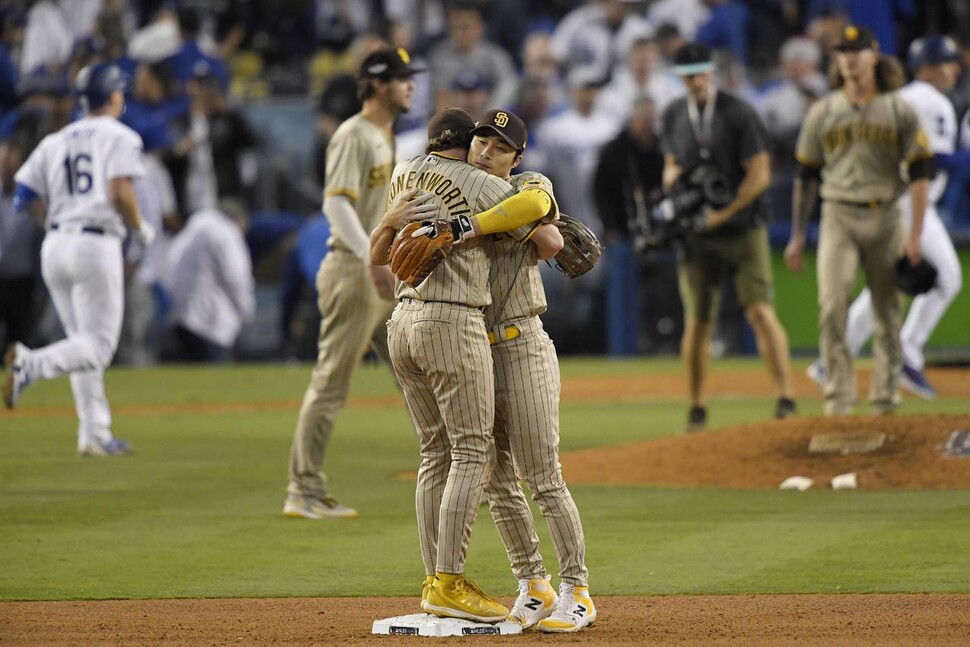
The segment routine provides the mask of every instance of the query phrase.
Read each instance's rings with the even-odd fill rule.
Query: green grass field
[[[336,495],[361,511],[360,519],[311,522],[281,516],[293,423],[310,367],[263,365],[222,368],[113,369],[107,373],[107,387],[115,412],[114,431],[134,444],[136,455],[113,459],[81,459],[74,454],[76,435],[68,381],[44,382],[26,391],[19,415],[0,415],[0,600],[138,598],[417,595],[422,577],[413,510],[413,481],[400,475],[417,467],[417,445],[388,371],[380,367],[363,367],[354,384],[351,406],[342,413],[326,465]],[[886,592],[970,592],[970,491],[810,492],[744,491],[697,488],[576,486],[572,488],[586,527],[591,585],[595,594]],[[646,397],[639,401],[562,403],[562,449],[566,451],[676,434],[683,422],[685,402]],[[515,586],[497,535],[484,508],[472,538],[467,572],[487,590],[511,592]],[[682,369],[676,360],[607,361],[578,359],[563,361],[563,378],[599,374],[676,374]],[[772,403],[769,399],[715,398],[711,404],[714,424],[726,425],[764,418]],[[944,398],[930,404],[907,398],[905,413],[967,413],[967,400]],[[762,371],[756,360],[720,360],[711,366],[715,372]],[[545,526],[540,524],[547,565],[555,573],[554,556]],[[819,399],[800,399],[804,414],[818,414]]]

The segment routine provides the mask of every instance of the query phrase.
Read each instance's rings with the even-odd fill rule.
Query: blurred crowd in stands
[[[530,131],[522,169],[538,170],[552,178],[562,210],[588,223],[608,244],[607,262],[579,281],[569,282],[550,271],[545,276],[550,305],[546,326],[562,352],[676,352],[680,323],[671,254],[661,249],[643,257],[621,243],[633,236],[632,220],[659,192],[662,161],[656,129],[658,115],[684,88],[670,67],[674,51],[687,40],[698,40],[717,50],[716,84],[756,106],[771,134],[774,157],[774,214],[781,227],[787,221],[792,153],[800,122],[811,102],[828,91],[827,64],[843,26],[850,22],[872,28],[883,52],[902,57],[913,38],[930,33],[950,34],[962,45],[963,73],[951,97],[965,129],[970,105],[970,2],[959,0],[0,0],[0,317],[26,309],[17,299],[30,292],[31,336],[53,335],[36,323],[45,301],[34,258],[41,229],[14,222],[9,206],[12,174],[42,137],[77,117],[71,82],[81,66],[101,60],[117,61],[132,79],[123,121],[142,135],[150,171],[139,188],[143,212],[167,233],[141,257],[130,256],[129,310],[119,360],[142,364],[185,355],[177,345],[178,307],[188,287],[186,254],[207,246],[174,242],[206,228],[186,226],[201,212],[222,232],[228,222],[245,232],[252,264],[210,249],[211,282],[226,289],[224,329],[213,333],[216,349],[241,343],[237,357],[313,357],[316,327],[312,277],[326,248],[326,221],[319,214],[327,141],[340,122],[359,110],[354,73],[363,56],[385,43],[404,48],[429,71],[418,76],[413,109],[397,124],[399,160],[423,152],[427,119],[441,106],[463,106],[477,116],[491,108],[508,108],[522,117]],[[950,227],[970,226],[970,174],[953,174],[942,214]],[[643,312],[605,312],[603,294],[612,280],[613,289],[651,292]],[[289,147],[309,150],[298,166],[277,164]],[[722,317],[724,336],[740,318],[727,300]],[[11,323],[0,322],[0,343],[15,336]],[[276,135],[280,127],[301,128],[291,140]],[[226,359],[226,353],[201,353],[205,359]]]

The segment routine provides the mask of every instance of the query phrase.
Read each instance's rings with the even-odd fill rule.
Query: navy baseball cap
[[[946,36],[932,35],[916,39],[911,45],[908,52],[908,63],[911,71],[915,73],[922,67],[960,60],[960,52],[954,40]]]
[[[680,76],[691,76],[704,73],[713,72],[715,68],[712,49],[706,45],[696,42],[692,42],[682,45],[677,51],[674,57],[675,73]]]
[[[381,79],[398,78],[407,78],[417,73],[426,71],[424,67],[414,65],[407,51],[402,48],[384,48],[371,53],[364,60],[358,72],[358,78],[377,78]]]
[[[834,48],[838,51],[861,51],[867,49],[878,49],[878,43],[872,31],[868,28],[863,26],[848,25],[843,29],[841,41]]]
[[[522,151],[526,148],[528,136],[526,125],[521,118],[511,112],[503,110],[490,110],[483,115],[472,132],[472,134],[497,134],[507,143],[518,151]]]
[[[82,101],[85,110],[91,110],[99,108],[108,102],[112,94],[117,91],[125,91],[127,84],[127,78],[118,66],[112,63],[102,63],[84,67],[77,75],[75,83],[75,91]]]

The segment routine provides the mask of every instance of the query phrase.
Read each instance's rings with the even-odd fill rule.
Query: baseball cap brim
[[[846,42],[837,44],[834,48],[837,51],[845,52],[854,51],[862,51],[868,49],[874,49],[874,43],[861,43]]]
[[[674,68],[676,74],[680,76],[689,76],[711,72],[715,70],[715,65],[713,61],[704,61],[706,62],[701,62],[679,65]]]
[[[517,142],[513,141],[508,135],[492,125],[484,125],[478,127],[471,131],[472,135],[483,134],[492,134],[500,136],[504,141],[516,150],[522,150]]]

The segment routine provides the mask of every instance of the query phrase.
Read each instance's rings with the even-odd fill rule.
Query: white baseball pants
[[[936,285],[932,290],[914,298],[900,333],[902,355],[904,364],[917,370],[923,370],[925,364],[924,347],[947,309],[962,288],[962,276],[960,263],[952,242],[934,205],[929,205],[926,210],[921,238],[923,256],[936,268],[938,273]],[[852,303],[848,313],[847,344],[852,356],[859,356],[864,346],[873,334],[873,322],[870,291],[866,287]]]
[[[79,422],[79,448],[94,440],[105,442],[111,439],[111,415],[103,383],[103,370],[110,364],[118,342],[123,316],[123,269],[121,240],[114,236],[72,231],[49,231],[41,249],[42,273],[59,317],[67,335],[66,339],[26,353],[22,361],[32,381],[69,375]]]

